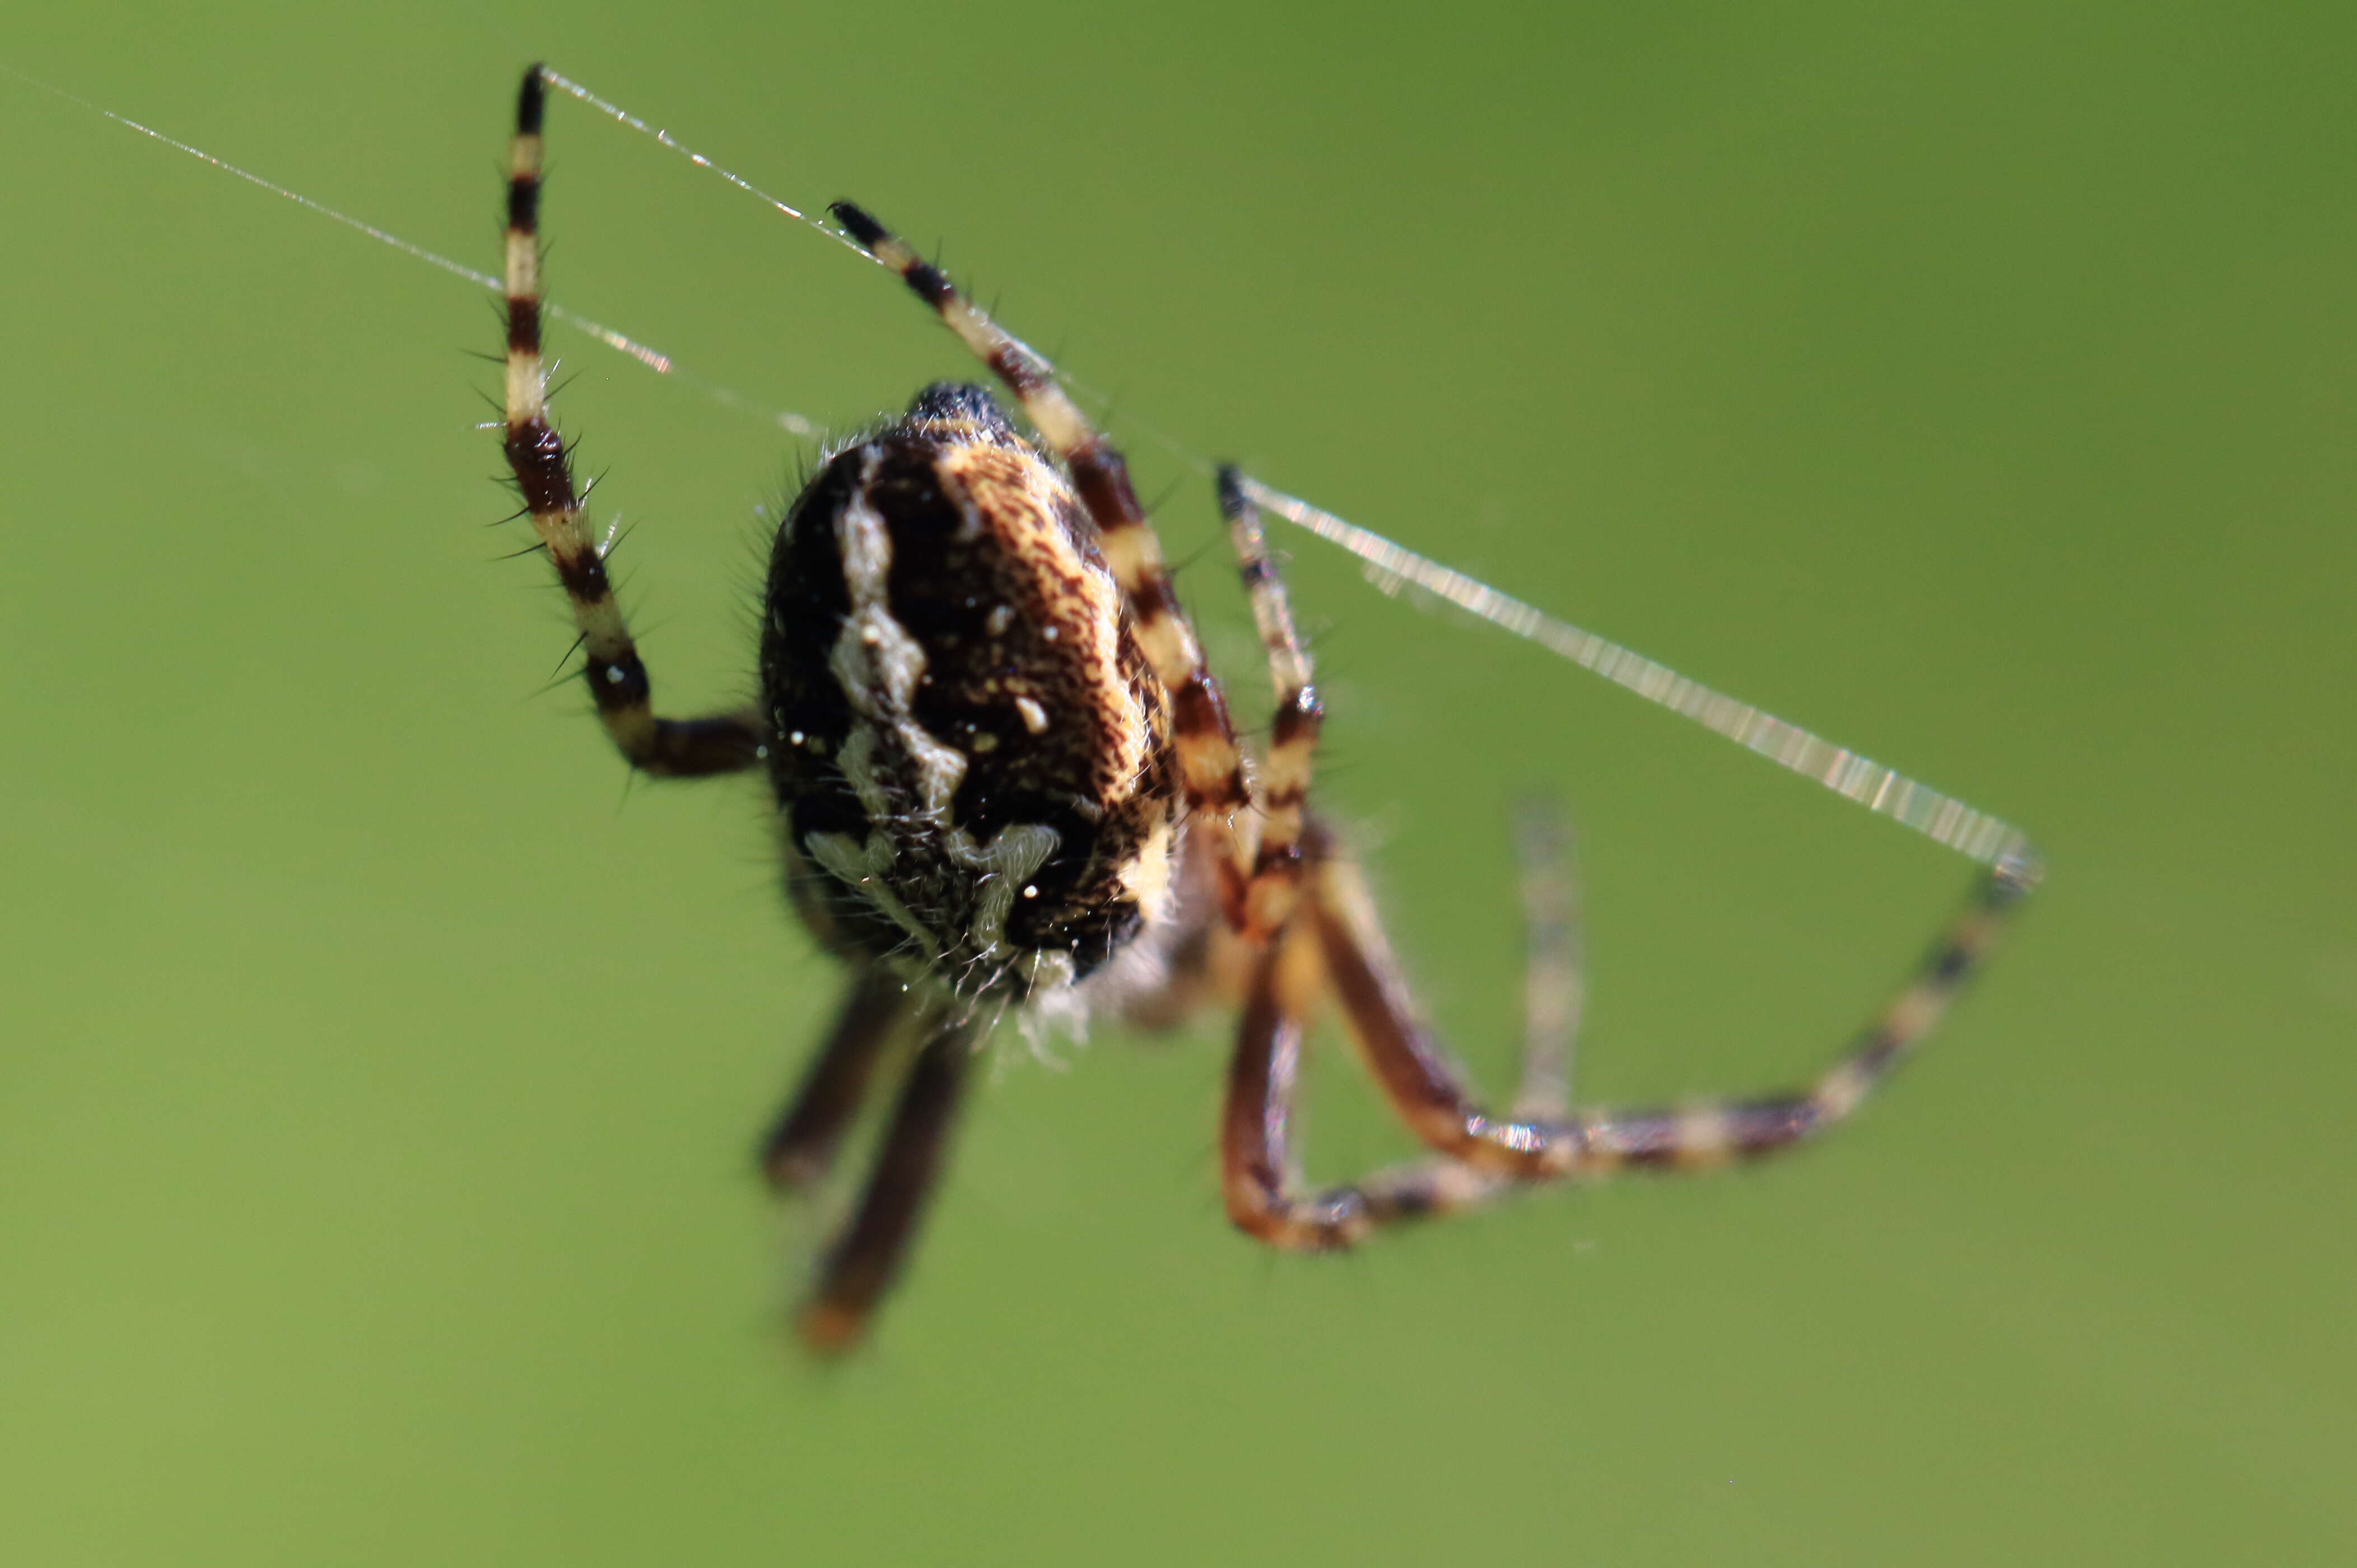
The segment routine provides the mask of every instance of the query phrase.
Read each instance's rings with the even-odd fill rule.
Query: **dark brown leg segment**
[[[781,1191],[802,1190],[821,1181],[831,1168],[843,1139],[866,1101],[878,1063],[918,1009],[904,983],[880,967],[866,969],[853,979],[830,1034],[764,1141],[760,1155],[761,1167],[771,1187]]]
[[[900,1094],[856,1213],[823,1259],[816,1289],[799,1315],[798,1328],[804,1342],[815,1352],[831,1355],[851,1350],[862,1337],[877,1305],[892,1283],[943,1167],[949,1139],[973,1058],[977,1029],[970,1020],[941,1024],[920,1047]]]

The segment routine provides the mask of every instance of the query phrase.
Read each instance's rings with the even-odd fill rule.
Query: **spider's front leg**
[[[651,707],[651,681],[612,591],[603,553],[587,527],[565,443],[549,421],[542,347],[537,220],[546,83],[539,65],[528,69],[519,93],[516,129],[511,145],[504,264],[507,318],[504,449],[533,528],[570,601],[586,658],[585,674],[600,717],[615,746],[637,769],[661,776],[698,776],[749,768],[763,756],[770,737],[765,719],[752,707],[689,721],[657,717]]]

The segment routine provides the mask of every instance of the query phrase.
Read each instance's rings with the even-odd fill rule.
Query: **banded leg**
[[[1562,1122],[1569,1119],[1574,1058],[1585,1002],[1584,942],[1579,916],[1571,831],[1560,810],[1548,801],[1532,801],[1520,809],[1515,824],[1524,935],[1524,1038],[1520,1076],[1511,1112],[1518,1122]],[[1382,1221],[1448,1213],[1480,1204],[1515,1188],[1519,1183],[1437,1155],[1377,1172],[1361,1185],[1370,1213]]]
[[[1846,1055],[1804,1090],[1680,1110],[1591,1111],[1575,1113],[1582,1174],[1601,1174],[1625,1166],[1692,1169],[1775,1153],[1824,1132],[1848,1117],[1879,1082],[1917,1048],[1985,961],[2018,908],[2042,875],[2042,865],[2026,843],[2007,851],[1969,897],[1965,908],[1932,946],[1906,985]]]
[[[964,298],[944,274],[856,205],[843,200],[829,209],[858,244],[901,276],[1018,400],[1024,414],[1071,474],[1079,499],[1100,532],[1102,549],[1127,607],[1140,649],[1173,702],[1174,737],[1188,806],[1196,818],[1195,831],[1216,838],[1223,871],[1223,905],[1232,922],[1240,918],[1243,890],[1250,872],[1231,819],[1249,803],[1240,752],[1223,696],[1178,606],[1157,539],[1135,493],[1123,456],[1085,418],[1062,390],[1049,361]]]
[[[1804,1090],[1684,1109],[1604,1110],[1493,1121],[1472,1104],[1454,1067],[1413,1016],[1354,875],[1333,855],[1328,836],[1313,823],[1308,843],[1317,874],[1311,897],[1255,977],[1232,1074],[1225,1141],[1231,1214],[1243,1229],[1276,1245],[1305,1251],[1344,1246],[1377,1224],[1466,1207],[1523,1184],[1598,1176],[1623,1168],[1695,1169],[1779,1151],[1824,1131],[1852,1113],[1874,1086],[1921,1041],[1986,957],[2042,869],[2026,843],[2001,857],[1896,998],[1845,1057]],[[1292,1064],[1308,1003],[1277,961],[1276,950],[1294,950],[1305,929],[1358,1049],[1404,1122],[1445,1158],[1329,1190],[1311,1200],[1291,1196],[1282,1137],[1292,1102]]]
[[[541,177],[545,81],[537,64],[526,71],[519,95],[515,134],[511,144],[504,263],[508,321],[504,449],[535,532],[571,604],[586,657],[585,674],[600,717],[615,746],[635,768],[661,776],[696,776],[749,768],[762,754],[769,739],[766,723],[754,708],[691,720],[661,719],[652,713],[650,680],[612,591],[601,549],[586,524],[565,444],[549,422],[541,338],[537,211]]]
[[[798,1331],[812,1350],[828,1355],[848,1351],[859,1341],[877,1305],[892,1283],[939,1179],[979,1029],[972,1020],[936,1021],[916,1056],[879,1146],[856,1211],[826,1253],[816,1287],[798,1317]]]
[[[1301,1025],[1311,1000],[1273,971],[1256,978],[1240,1042],[1229,1110],[1236,1168],[1251,1179],[1230,1187],[1245,1200],[1241,1213],[1232,1196],[1230,1210],[1244,1229],[1277,1245],[1313,1251],[1344,1245],[1375,1225],[1471,1208],[1518,1186],[1512,1179],[1438,1155],[1377,1172],[1358,1184],[1306,1200],[1287,1195],[1284,1182],[1284,1131],[1289,1116]],[[1526,809],[1519,824],[1526,954],[1524,1052],[1513,1113],[1518,1119],[1564,1121],[1567,1114],[1570,1064],[1582,1003],[1578,934],[1567,829],[1552,809]],[[1290,940],[1308,943],[1308,933],[1299,930]],[[1245,1141],[1257,1132],[1259,1149]]]
[[[1304,807],[1324,711],[1312,683],[1312,663],[1297,639],[1284,583],[1270,559],[1257,509],[1244,495],[1236,468],[1222,466],[1217,478],[1219,501],[1257,628],[1266,652],[1276,703],[1255,793],[1261,825],[1251,873],[1243,898],[1243,932],[1250,940],[1266,938],[1288,922],[1299,896],[1304,871],[1302,845]]]
[[[1376,1219],[1359,1187],[1343,1187],[1315,1195],[1302,1193],[1290,1133],[1302,1040],[1323,983],[1312,932],[1297,921],[1263,947],[1244,999],[1224,1102],[1221,1140],[1222,1195],[1231,1221],[1256,1239],[1287,1251],[1331,1251],[1350,1246],[1372,1230]]]
[[[919,1008],[904,982],[879,965],[863,970],[851,983],[829,1036],[763,1142],[759,1165],[771,1187],[781,1191],[804,1189],[822,1180],[832,1166],[843,1140],[866,1101],[877,1065]]]

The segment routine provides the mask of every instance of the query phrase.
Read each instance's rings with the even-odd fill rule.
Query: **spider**
[[[1921,1041],[1986,955],[2040,868],[2025,843],[2011,843],[1888,1007],[1839,1061],[1804,1089],[1760,1098],[1661,1110],[1574,1109],[1566,1072],[1581,983],[1563,835],[1540,824],[1523,835],[1531,971],[1523,1088],[1506,1115],[1484,1111],[1413,1006],[1358,869],[1334,830],[1306,805],[1323,712],[1247,478],[1222,467],[1217,495],[1267,660],[1275,703],[1266,741],[1248,762],[1117,450],[1074,407],[1045,359],[1007,333],[862,208],[839,201],[830,210],[847,236],[903,280],[1010,392],[1031,433],[1018,429],[981,385],[928,385],[899,417],[830,451],[786,513],[769,557],[756,705],[700,718],[661,717],[549,413],[541,341],[538,220],[546,74],[535,64],[522,80],[507,185],[505,451],[533,526],[570,601],[599,719],[628,764],[660,778],[765,770],[776,801],[784,881],[794,908],[851,973],[834,1024],[761,1146],[761,1170],[780,1192],[807,1193],[829,1175],[850,1128],[897,1063],[899,1081],[862,1191],[822,1253],[796,1326],[813,1351],[838,1353],[860,1341],[899,1270],[935,1185],[978,1046],[1002,1015],[1168,1024],[1215,1001],[1241,1008],[1220,1128],[1220,1179],[1228,1216],[1252,1238],[1290,1251],[1340,1250],[1390,1223],[1467,1208],[1508,1192],[1630,1168],[1695,1169],[1790,1147],[1839,1122]],[[1425,1159],[1319,1191],[1300,1183],[1288,1134],[1305,1028],[1329,1005]]]

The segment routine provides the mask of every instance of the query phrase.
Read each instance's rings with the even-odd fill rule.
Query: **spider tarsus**
[[[872,252],[875,246],[888,238],[888,231],[865,209],[849,200],[838,200],[830,204],[828,210],[858,244]]]
[[[516,134],[533,135],[541,134],[544,118],[546,82],[544,63],[536,61],[526,68],[519,91],[516,119]]]
[[[1215,480],[1219,506],[1224,519],[1232,522],[1243,516],[1248,505],[1243,490],[1243,477],[1239,467],[1232,464],[1221,464],[1216,470]]]

